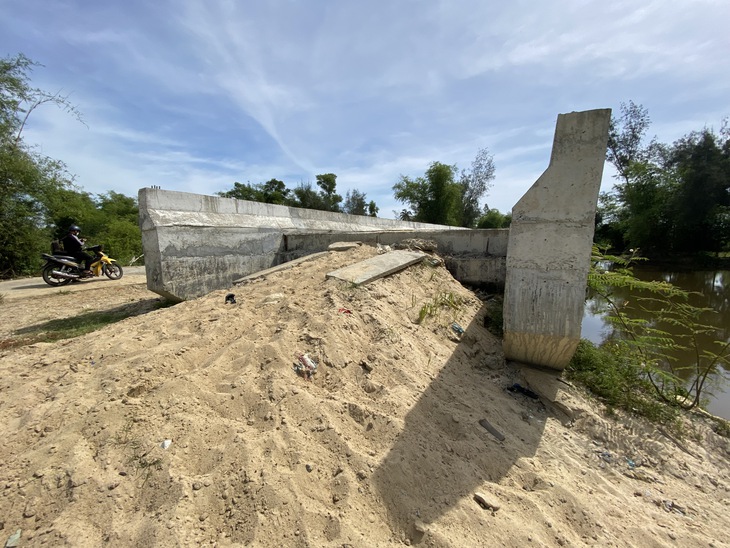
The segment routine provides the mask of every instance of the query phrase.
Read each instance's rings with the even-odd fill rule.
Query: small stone
[[[427,531],[427,527],[425,523],[424,523],[420,520],[416,520],[414,524],[414,527],[417,532],[421,534],[425,534]]]
[[[363,480],[367,478],[367,473],[363,470],[362,469],[358,471],[356,475],[358,479]]]
[[[476,492],[474,495],[474,500],[484,508],[496,511],[500,509],[501,505],[495,500],[480,492]]]
[[[308,464],[306,464],[305,467],[307,472],[312,472],[313,468],[312,465]]]
[[[202,489],[203,485],[201,482],[194,482],[192,485],[192,489],[195,491]]]

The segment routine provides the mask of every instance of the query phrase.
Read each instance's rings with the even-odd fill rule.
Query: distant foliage
[[[36,109],[47,104],[60,108],[81,121],[80,113],[64,96],[49,93],[31,86],[30,73],[36,64],[21,54],[0,60],[0,278],[5,278],[36,273],[42,264],[41,253],[50,251],[50,240],[64,235],[69,225],[73,223],[82,225],[85,237],[102,239],[109,238],[106,247],[115,258],[122,260],[133,255],[141,256],[141,237],[137,219],[138,213],[136,200],[113,192],[96,198],[76,187],[63,162],[46,157],[24,141],[23,132]]]
[[[719,132],[706,128],[688,134],[671,145],[662,144],[645,136],[651,122],[647,112],[640,104],[622,104],[620,117],[612,118],[606,159],[616,167],[618,180],[613,191],[600,195],[595,240],[614,249],[641,248],[643,254],[651,258],[707,252],[717,253],[730,250],[730,133],[726,119]]]
[[[486,148],[478,152],[470,170],[464,170],[459,174],[456,166],[452,166],[434,161],[427,170],[424,176],[413,178],[401,175],[400,180],[393,186],[394,198],[408,207],[396,215],[400,219],[427,223],[474,228],[480,216],[479,202],[488,190],[494,177],[495,170],[492,156]]]
[[[501,228],[508,228],[511,223],[511,214],[504,214],[495,209],[491,209],[485,206],[483,215],[477,220],[477,228],[482,229],[488,229],[492,228],[496,229]]]
[[[273,178],[265,183],[254,184],[235,182],[231,190],[217,192],[219,196],[244,200],[326,211],[348,213],[358,215],[376,216],[379,209],[374,201],[367,202],[365,194],[356,189],[348,190],[344,204],[341,195],[336,192],[337,181],[337,175],[333,173],[316,175],[316,188],[309,182],[301,182],[293,189],[287,188],[284,182]]]

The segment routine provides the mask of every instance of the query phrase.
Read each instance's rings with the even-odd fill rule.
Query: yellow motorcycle
[[[116,260],[109,257],[104,253],[102,244],[87,248],[86,250],[94,253],[94,257],[90,266],[91,275],[83,275],[84,268],[83,261],[79,262],[75,257],[65,255],[61,252],[50,254],[43,253],[41,257],[47,261],[42,270],[42,278],[48,285],[56,287],[65,285],[72,282],[104,275],[113,280],[121,279],[123,275],[123,268]]]

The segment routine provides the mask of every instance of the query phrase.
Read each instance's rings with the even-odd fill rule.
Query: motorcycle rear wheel
[[[122,266],[117,263],[112,263],[104,265],[103,269],[104,273],[109,279],[116,280],[121,279],[123,275],[123,270]]]
[[[57,265],[52,264],[48,264],[43,268],[42,273],[42,277],[44,282],[53,287],[58,287],[66,285],[70,283],[73,279],[65,278],[61,278],[53,276],[53,271],[56,270],[62,271],[66,270],[66,267],[60,267]]]

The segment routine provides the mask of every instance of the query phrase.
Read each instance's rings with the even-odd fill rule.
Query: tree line
[[[41,252],[50,253],[50,241],[64,236],[71,224],[81,225],[84,235],[104,244],[110,255],[126,264],[142,254],[141,236],[138,224],[137,200],[111,191],[97,196],[79,189],[63,162],[49,158],[25,141],[23,132],[29,119],[35,110],[45,105],[57,106],[84,123],[80,114],[66,96],[32,87],[29,74],[37,64],[21,54],[16,56],[0,59],[0,279],[36,273],[42,264]]]
[[[235,182],[233,188],[226,191],[221,191],[216,194],[222,197],[231,198],[296,207],[366,216],[376,217],[379,209],[373,200],[367,201],[366,194],[356,189],[348,190],[345,196],[344,203],[342,196],[336,192],[336,183],[337,175],[333,173],[315,175],[316,183],[320,190],[315,190],[310,182],[301,182],[293,189],[288,188],[283,181],[274,178],[264,183],[255,184]]]
[[[663,257],[689,253],[730,251],[730,130],[726,121],[718,132],[707,128],[690,133],[669,146],[646,137],[650,122],[647,109],[631,102],[621,105],[620,115],[612,118],[606,159],[615,167],[617,182],[612,190],[600,195],[596,223],[596,241],[618,252],[639,247],[646,257]],[[84,235],[95,243],[103,243],[109,254],[124,264],[143,264],[137,199],[112,191],[98,195],[88,193],[76,185],[64,163],[39,153],[36,147],[25,142],[23,131],[35,109],[47,105],[58,107],[84,123],[78,110],[60,93],[50,93],[32,86],[29,75],[38,64],[21,54],[0,60],[0,279],[37,272],[41,265],[40,253],[49,251],[51,239],[63,237],[71,224],[81,225]],[[467,170],[436,161],[430,164],[422,176],[401,175],[392,188],[395,197],[404,207],[393,216],[402,220],[474,228],[506,228],[511,222],[510,215],[480,204],[491,187],[496,173],[493,157],[486,148],[480,150]],[[275,177],[263,183],[234,183],[232,188],[218,192],[218,196],[298,207],[376,217],[380,208],[359,189],[348,190],[344,197],[337,192],[337,174],[326,173],[315,176],[316,184],[300,182],[294,189]]]
[[[615,167],[617,181],[612,190],[600,195],[596,227],[596,242],[608,246],[616,252],[638,248],[645,257],[657,259],[708,252],[715,254],[730,251],[730,129],[726,118],[718,131],[708,128],[691,132],[669,145],[647,137],[650,120],[647,109],[630,101],[621,105],[620,116],[612,118],[606,159]]]

